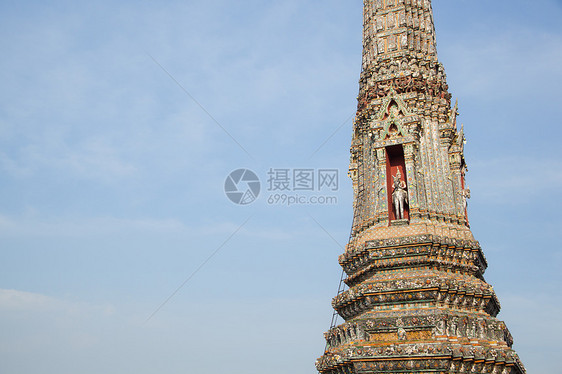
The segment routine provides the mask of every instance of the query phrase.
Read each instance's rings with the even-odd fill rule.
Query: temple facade
[[[349,174],[353,182],[354,198],[354,215],[350,239],[339,261],[344,270],[347,290],[342,290],[332,301],[333,308],[345,322],[326,331],[326,351],[316,362],[317,370],[322,374],[351,373],[486,373],[517,374],[526,372],[512,347],[513,339],[504,322],[496,318],[501,306],[492,287],[483,279],[487,263],[479,244],[471,234],[466,207],[470,192],[465,181],[464,136],[462,127],[457,124],[457,105],[452,105],[444,69],[437,59],[433,14],[430,0],[364,0],[363,56],[357,114],[354,121]]]

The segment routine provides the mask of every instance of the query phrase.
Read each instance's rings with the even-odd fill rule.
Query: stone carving
[[[408,202],[408,194],[406,190],[406,183],[401,180],[401,174],[398,170],[397,173],[393,178],[393,186],[392,199],[395,210],[396,218],[399,219],[404,219],[404,209]]]

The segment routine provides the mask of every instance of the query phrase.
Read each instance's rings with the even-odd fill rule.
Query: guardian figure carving
[[[393,204],[395,211],[396,219],[404,219],[404,209],[408,202],[408,194],[406,190],[406,183],[401,180],[401,174],[398,169],[397,174],[393,178],[393,187],[392,198]]]

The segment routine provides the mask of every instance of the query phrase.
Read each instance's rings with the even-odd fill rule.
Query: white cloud
[[[30,296],[20,291],[0,290],[0,300],[4,299],[5,293],[16,293],[21,305],[27,306],[24,314],[21,309],[8,311],[0,307],[2,334],[0,338],[0,356],[5,371],[12,373],[29,373],[39,366],[42,373],[121,373],[133,370],[139,373],[152,373],[162,370],[173,373],[186,371],[208,373],[227,370],[234,362],[244,365],[253,363],[247,373],[259,373],[259,368],[278,357],[280,351],[292,359],[290,363],[272,368],[271,373],[287,373],[287,368],[296,373],[306,373],[313,364],[316,355],[321,353],[323,339],[322,334],[330,317],[328,304],[314,299],[285,299],[231,300],[225,305],[223,301],[203,302],[194,301],[184,302],[181,308],[168,308],[163,310],[147,323],[145,314],[148,310],[128,307],[122,315],[101,315],[102,310],[94,308],[94,312],[78,304],[78,312],[63,314],[60,309],[51,314],[43,308],[36,308],[38,302],[29,300],[46,299],[54,305],[63,304],[62,310],[74,304],[35,294]],[[305,348],[293,343],[296,335],[305,343]],[[325,313],[326,321],[313,317]],[[260,353],[256,361],[256,352]],[[217,355],[223,359],[216,360]]]
[[[25,367],[47,362],[52,359],[61,362],[63,355],[72,355],[96,348],[100,343],[100,331],[114,323],[120,318],[115,307],[110,304],[97,304],[67,300],[25,291],[5,289],[0,289],[0,323],[3,333],[0,339],[0,357],[3,362],[3,367],[10,372],[25,372]],[[28,357],[33,356],[33,360],[25,361],[23,357]]]
[[[239,222],[225,220],[221,222],[214,222],[194,224],[189,224],[176,219],[142,219],[107,217],[76,217],[72,218],[58,217],[54,218],[41,217],[36,212],[31,211],[21,216],[0,215],[0,236],[7,237],[37,237],[80,238],[94,236],[104,236],[117,234],[126,236],[167,235],[175,235],[205,237],[215,238],[229,235],[238,230],[243,221],[243,216]],[[299,226],[291,229],[266,226],[260,225],[260,217],[252,217],[237,235],[255,238],[275,240],[285,240],[297,237],[310,237],[310,232]],[[319,236],[323,237],[323,233],[319,231]],[[253,226],[252,230],[247,228]]]
[[[0,310],[4,311],[7,310],[15,311],[26,310],[37,310],[54,309],[60,304],[58,300],[39,294],[21,291],[13,290],[0,289]]]
[[[95,305],[79,302],[75,302],[56,298],[36,293],[10,289],[0,289],[0,313],[13,312],[17,313],[21,312],[44,313],[56,312],[62,315],[96,314],[102,316],[108,316],[113,315],[116,311],[114,306],[110,305]]]
[[[0,215],[0,233],[4,236],[25,236],[78,237],[117,234],[151,233],[164,234],[178,233],[211,235],[230,232],[235,229],[235,223],[216,223],[194,227],[174,219],[131,219],[111,217],[60,218],[41,218],[32,214],[16,217]]]
[[[116,146],[111,146],[107,141],[100,139],[88,139],[81,144],[75,144],[71,146],[64,144],[54,148],[38,143],[27,145],[21,149],[20,157],[14,158],[2,153],[1,160],[5,170],[19,176],[30,176],[41,171],[48,170],[79,178],[108,182],[134,175],[137,170],[136,166],[124,160]]]

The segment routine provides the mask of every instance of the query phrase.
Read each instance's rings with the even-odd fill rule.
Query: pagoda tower
[[[346,321],[324,333],[327,343],[324,355],[316,361],[317,370],[322,374],[351,373],[480,373],[517,374],[526,372],[512,347],[513,339],[504,322],[496,319],[501,307],[492,287],[483,279],[487,262],[469,227],[465,203],[470,193],[465,181],[466,165],[463,152],[464,134],[457,124],[457,105],[452,107],[444,70],[437,58],[434,23],[430,0],[364,0],[363,58],[357,112],[353,129],[350,169],[354,192],[354,215],[350,240],[339,260],[344,272],[343,282],[350,288],[339,292],[332,302],[333,308]]]

